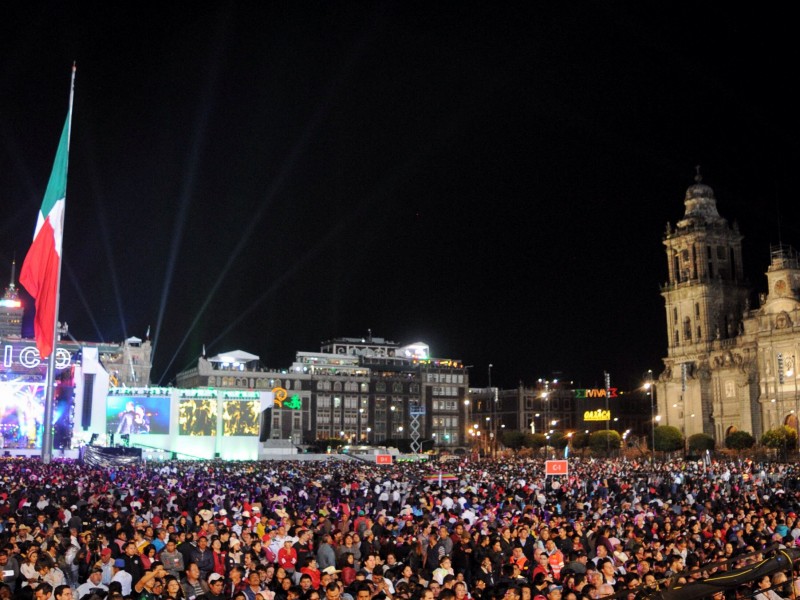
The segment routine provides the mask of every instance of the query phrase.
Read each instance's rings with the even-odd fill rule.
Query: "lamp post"
[[[536,427],[535,422],[536,418],[538,418],[542,415],[539,413],[535,413],[533,418],[531,422],[531,433],[534,434],[536,433]]]
[[[465,436],[467,436],[470,434],[470,420],[471,422],[470,413],[470,400],[465,398],[464,403],[465,408],[464,413],[465,417],[464,418],[464,426]],[[465,443],[467,442],[467,438],[465,437]]]
[[[489,391],[492,397],[490,398],[492,423],[494,427],[491,433],[492,440],[490,449],[493,457],[496,457],[497,443],[497,410],[498,394],[496,389],[492,387],[491,373],[492,373],[493,364],[489,362],[488,369],[488,381]]]
[[[654,457],[655,447],[655,425],[656,421],[655,408],[655,389],[653,381],[653,374],[652,369],[648,369],[648,380],[645,384],[645,388],[650,397],[651,411],[651,445],[652,457]]]

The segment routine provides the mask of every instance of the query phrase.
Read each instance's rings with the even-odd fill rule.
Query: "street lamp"
[[[535,434],[536,432],[535,422],[536,418],[538,418],[542,415],[539,413],[535,413],[531,425],[532,430],[532,434]]]
[[[655,425],[656,421],[655,408],[655,387],[653,381],[653,374],[652,369],[648,369],[648,380],[644,386],[650,398],[651,410],[651,445],[652,457],[654,457],[655,447]]]
[[[471,419],[470,414],[470,400],[465,398],[464,403],[465,408],[464,413],[464,428],[469,436],[469,424]]]

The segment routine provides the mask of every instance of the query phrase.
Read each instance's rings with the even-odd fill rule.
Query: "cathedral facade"
[[[674,228],[668,223],[663,241],[668,261],[668,281],[660,288],[665,301],[668,347],[663,370],[657,382],[658,424],[676,426],[687,437],[697,433],[709,433],[720,445],[732,431],[744,430],[759,438],[765,431],[784,424],[797,428],[797,415],[800,411],[798,391],[797,355],[800,350],[800,262],[794,250],[786,246],[773,247],[767,273],[768,293],[759,295],[758,306],[751,306],[751,290],[744,276],[741,246],[742,237],[737,226],[719,215],[713,190],[698,177],[685,194],[685,214]]]

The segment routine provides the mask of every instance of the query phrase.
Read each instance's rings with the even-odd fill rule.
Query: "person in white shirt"
[[[75,598],[79,600],[84,596],[100,590],[107,592],[108,591],[108,587],[102,583],[102,570],[97,567],[92,569],[86,582],[77,587]]]
[[[132,584],[132,578],[131,574],[124,570],[125,562],[122,558],[115,560],[113,569],[114,573],[112,578],[112,582],[116,581],[120,583],[122,588],[122,595],[127,596],[131,594]]]

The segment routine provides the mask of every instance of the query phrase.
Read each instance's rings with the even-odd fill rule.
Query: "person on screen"
[[[133,426],[133,433],[142,434],[150,433],[150,421],[148,416],[145,411],[144,406],[137,404],[135,407],[134,421]]]
[[[128,401],[124,412],[119,413],[118,418],[119,419],[116,433],[124,435],[134,433],[135,410],[133,401]]]

